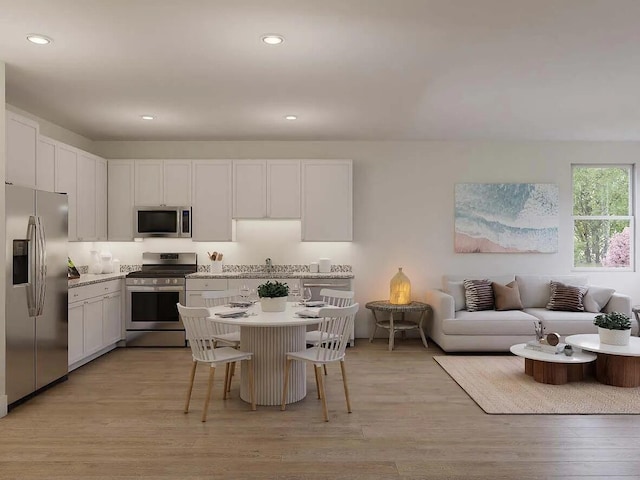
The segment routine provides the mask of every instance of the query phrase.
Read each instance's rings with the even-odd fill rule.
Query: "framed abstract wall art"
[[[455,234],[454,241],[456,253],[553,253],[558,251],[558,229],[559,225],[558,206],[559,193],[557,184],[531,184],[527,183],[499,184],[466,183],[455,185]]]

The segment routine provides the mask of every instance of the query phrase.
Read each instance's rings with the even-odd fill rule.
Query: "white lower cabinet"
[[[121,279],[74,288],[69,293],[70,302],[68,309],[68,362],[70,371],[80,366],[115,347],[117,342],[123,339]]]

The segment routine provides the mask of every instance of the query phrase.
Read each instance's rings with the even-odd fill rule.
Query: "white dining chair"
[[[350,306],[340,307],[321,308],[319,314],[322,318],[319,329],[320,337],[318,344],[301,351],[287,353],[284,376],[281,408],[284,412],[288,383],[289,372],[293,361],[303,361],[313,364],[318,395],[322,402],[324,420],[329,422],[323,376],[319,371],[320,367],[333,362],[340,362],[344,389],[348,412],[351,413],[351,408],[344,360],[346,346],[348,342],[353,325],[355,315],[360,307],[357,303]]]
[[[239,327],[218,322],[214,322],[214,335],[216,339],[216,346],[218,342],[224,345],[236,348],[240,347],[240,334]],[[239,289],[229,289],[231,290],[211,291],[206,291],[202,293],[202,297],[207,308],[215,307],[227,304],[239,298]]]
[[[188,413],[196,370],[198,363],[208,364],[210,368],[208,384],[201,421],[206,422],[207,414],[214,378],[215,371],[218,366],[224,364],[226,368],[223,393],[223,399],[226,399],[231,381],[230,365],[234,365],[238,361],[248,361],[249,383],[251,402],[251,409],[256,410],[252,355],[252,353],[242,351],[227,346],[223,347],[215,347],[216,338],[213,334],[213,321],[208,318],[210,314],[208,309],[204,308],[186,307],[178,303],[177,307],[185,329],[187,339],[191,348],[193,361],[190,376],[190,380],[187,393],[184,413]]]
[[[353,291],[349,291],[330,289],[325,288],[320,291],[320,295],[325,304],[331,306],[342,307],[349,306],[353,303],[354,293]],[[317,345],[320,340],[320,331],[316,330],[311,330],[306,333],[305,338],[306,343],[312,345]],[[326,365],[323,365],[324,374],[327,375]]]

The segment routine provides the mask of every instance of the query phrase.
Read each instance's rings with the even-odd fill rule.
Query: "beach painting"
[[[486,184],[467,183],[455,185],[455,253],[555,253],[558,248],[558,229],[559,225],[558,208],[559,193],[557,184]]]

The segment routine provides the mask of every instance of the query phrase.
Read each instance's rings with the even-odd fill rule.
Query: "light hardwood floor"
[[[222,401],[223,372],[217,375],[207,423],[199,422],[207,379],[205,367],[198,371],[190,415],[182,412],[191,361],[188,349],[119,349],[71,373],[68,381],[19,406],[0,421],[0,479],[117,479],[138,478],[171,479],[419,479],[640,478],[640,416],[486,415],[431,358],[441,352],[435,346],[426,351],[418,340],[398,341],[396,350],[388,353],[386,340],[376,339],[372,345],[362,339],[346,353],[353,414],[347,414],[338,365],[330,368],[326,383],[330,422],[324,423],[311,369],[308,373],[308,398],[281,411],[278,407],[260,407],[254,412],[238,398],[239,380],[234,378],[230,400]]]

